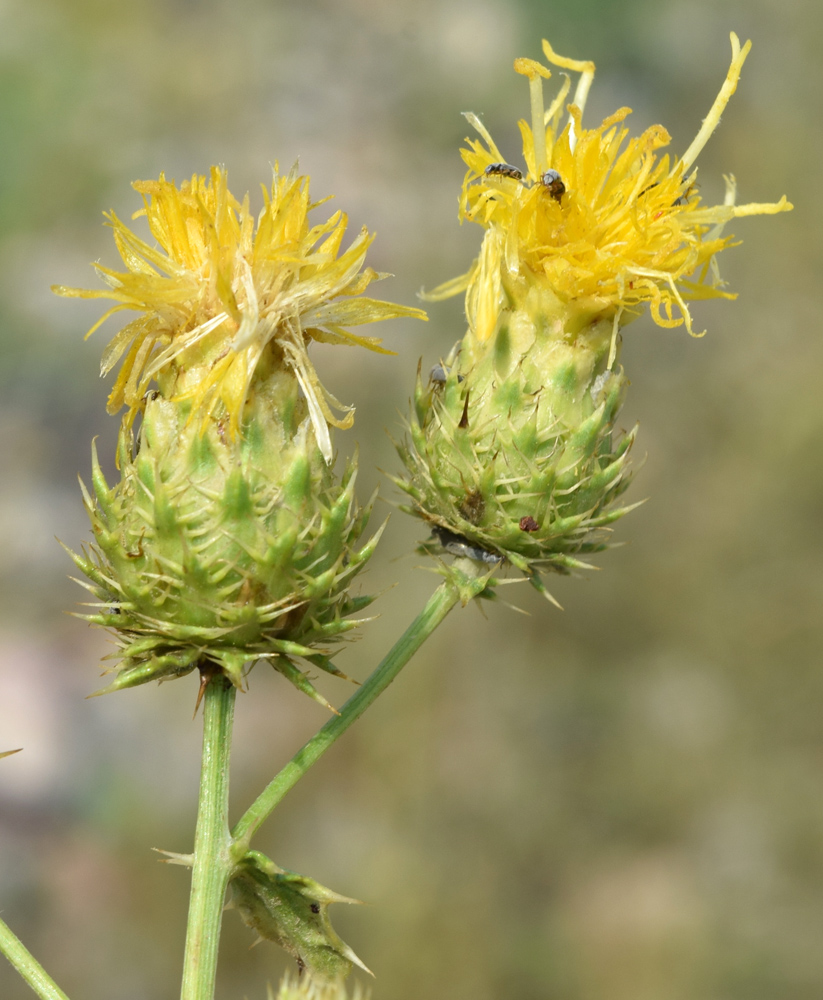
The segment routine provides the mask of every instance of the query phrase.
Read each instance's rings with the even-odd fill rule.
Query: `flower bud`
[[[232,904],[246,924],[256,930],[260,938],[277,943],[297,960],[299,972],[306,970],[316,983],[335,983],[345,978],[354,964],[371,975],[370,971],[347,944],[343,942],[331,926],[327,911],[330,903],[356,903],[360,901],[337,894],[308,877],[282,869],[260,852],[250,850],[239,864],[231,880]]]

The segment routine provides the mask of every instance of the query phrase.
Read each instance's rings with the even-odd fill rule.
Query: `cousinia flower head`
[[[354,410],[339,403],[320,383],[306,351],[310,340],[360,346],[386,354],[377,338],[357,336],[347,328],[403,315],[425,319],[423,311],[362,296],[371,281],[388,276],[363,266],[372,237],[364,227],[348,248],[340,252],[348,220],[340,210],[319,225],[309,225],[308,213],[320,204],[309,201],[309,179],[293,171],[282,177],[275,166],[271,190],[263,189],[265,204],[255,223],[247,195],[241,204],[228,190],[226,171],[214,166],[208,177],[196,175],[178,187],[162,175],[155,181],[138,181],[132,186],[143,195],[144,207],[133,217],[145,216],[156,247],[139,238],[112,211],[107,217],[126,271],[94,265],[109,288],[100,291],[55,286],[58,294],[87,298],[110,298],[117,303],[89,330],[89,336],[111,315],[127,309],[141,313],[118,332],[104,352],[100,373],[107,374],[120,360],[121,368],[107,404],[110,414],[127,405],[130,418],[142,409],[145,394],[154,380],[166,399],[188,399],[202,420],[228,418],[230,434],[238,432],[254,372],[271,344],[303,388],[318,445],[327,461],[333,456],[328,426],[350,427]]]
[[[321,224],[311,227],[308,178],[277,173],[255,225],[246,197],[241,204],[228,192],[225,172],[215,167],[208,178],[196,176],[179,187],[164,179],[136,184],[156,247],[149,246],[112,214],[108,218],[127,271],[119,272],[97,265],[109,290],[55,289],[63,294],[116,300],[107,316],[127,308],[141,313],[114,337],[103,356],[103,373],[122,361],[108,409],[126,406],[117,451],[119,482],[109,483],[94,455],[92,489],[83,493],[95,540],[73,557],[95,599],[88,620],[115,632],[118,643],[110,691],[199,671],[203,678],[221,673],[240,689],[252,664],[266,660],[300,690],[328,706],[296,659],[331,674],[340,674],[330,661],[343,637],[360,623],[351,617],[371,599],[350,594],[350,585],[374,550],[380,531],[358,547],[372,505],[362,510],[355,499],[356,459],[349,462],[341,479],[334,473],[330,424],[347,427],[353,415],[345,406],[342,420],[330,411],[337,403],[321,386],[306,352],[311,339],[381,350],[376,339],[356,336],[347,327],[395,316],[425,316],[421,311],[364,297],[361,293],[380,275],[362,265],[371,237],[365,230],[343,251],[346,218],[340,211]]]
[[[720,281],[715,258],[733,239],[722,231],[734,217],[789,211],[785,196],[777,203],[736,205],[734,179],[728,178],[724,205],[703,206],[697,187],[695,162],[735,89],[748,51],[732,33],[732,61],[726,79],[695,140],[679,159],[660,154],[670,137],[659,124],[631,140],[625,122],[630,110],[622,107],[595,129],[584,129],[582,119],[595,64],[560,57],[545,40],[542,47],[549,65],[579,74],[573,102],[565,104],[571,85],[569,73],[547,109],[542,87],[552,70],[532,59],[516,59],[515,70],[529,79],[532,124],[521,121],[524,168],[507,161],[475,114],[466,116],[482,137],[461,151],[468,168],[460,197],[460,218],[477,222],[485,229],[480,255],[466,274],[441,286],[427,297],[438,300],[465,290],[468,330],[462,342],[433,371],[428,383],[418,378],[410,446],[400,446],[410,476],[398,482],[414,501],[408,509],[433,525],[442,549],[487,561],[506,560],[524,571],[539,589],[542,569],[566,570],[581,563],[577,556],[604,547],[604,529],[628,508],[609,507],[627,485],[627,458],[633,434],[612,434],[628,380],[617,362],[622,327],[649,303],[654,321],[664,327],[683,325],[694,335],[687,299],[731,297]]]

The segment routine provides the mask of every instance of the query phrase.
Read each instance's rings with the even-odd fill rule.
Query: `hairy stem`
[[[230,853],[231,840],[228,823],[229,766],[235,690],[222,676],[216,674],[206,686],[204,702],[204,731],[198,812],[192,870],[192,882],[186,940],[181,1000],[213,1000],[224,896],[233,865]]]
[[[370,676],[344,705],[339,715],[334,716],[306,743],[274,778],[241,818],[232,831],[234,842],[232,854],[238,860],[249,848],[252,837],[287,793],[310,768],[391,683],[403,667],[459,601],[465,604],[484,589],[488,581],[487,572],[467,558],[456,562],[445,582],[438,587],[423,609]]]
[[[43,1000],[68,1000],[67,996],[55,983],[6,924],[0,918],[0,949],[9,961],[36,994]]]

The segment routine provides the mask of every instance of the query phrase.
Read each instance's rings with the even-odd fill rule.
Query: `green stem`
[[[230,853],[231,841],[228,824],[229,765],[235,689],[218,674],[206,685],[204,703],[204,728],[200,790],[192,870],[192,882],[186,940],[181,1000],[213,1000],[221,922],[225,893],[233,865]]]
[[[43,1000],[68,1000],[67,995],[59,988],[7,925],[0,918],[0,949],[12,965],[38,996]]]
[[[235,859],[241,858],[249,848],[252,837],[282,799],[309,769],[390,684],[412,656],[445,618],[459,600],[465,604],[484,589],[488,582],[488,573],[469,560],[463,559],[455,562],[447,578],[432,595],[425,607],[370,676],[344,705],[339,714],[334,716],[306,743],[274,778],[244,814],[232,831],[234,842],[232,852]]]

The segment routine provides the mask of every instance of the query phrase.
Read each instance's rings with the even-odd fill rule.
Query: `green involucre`
[[[596,321],[577,331],[546,336],[547,321],[509,312],[492,340],[480,345],[470,332],[431,379],[418,378],[409,426],[410,439],[397,447],[409,474],[394,480],[413,500],[404,509],[430,524],[443,542],[478,558],[506,560],[525,573],[541,592],[540,572],[551,570],[564,573],[584,564],[579,557],[605,548],[609,525],[629,509],[612,505],[628,485],[627,460],[635,432],[614,434],[614,427],[628,382],[619,366],[606,369],[613,332],[612,321]]]
[[[87,620],[116,630],[120,645],[117,675],[106,691],[186,674],[198,666],[221,670],[235,686],[242,687],[244,665],[263,657],[302,691],[327,705],[293,658],[306,657],[314,666],[339,675],[322,647],[359,624],[346,616],[366,606],[371,598],[349,598],[347,587],[375,550],[379,532],[357,551],[354,546],[366,526],[370,508],[359,510],[354,496],[355,464],[350,462],[341,482],[329,470],[317,446],[296,380],[284,369],[276,369],[252,386],[240,435],[233,441],[225,421],[190,414],[188,403],[171,402],[156,394],[147,399],[135,455],[132,432],[123,426],[119,443],[120,483],[110,488],[93,455],[93,496],[83,488],[95,540],[84,553],[71,556],[92,584],[87,585],[101,605]]]

